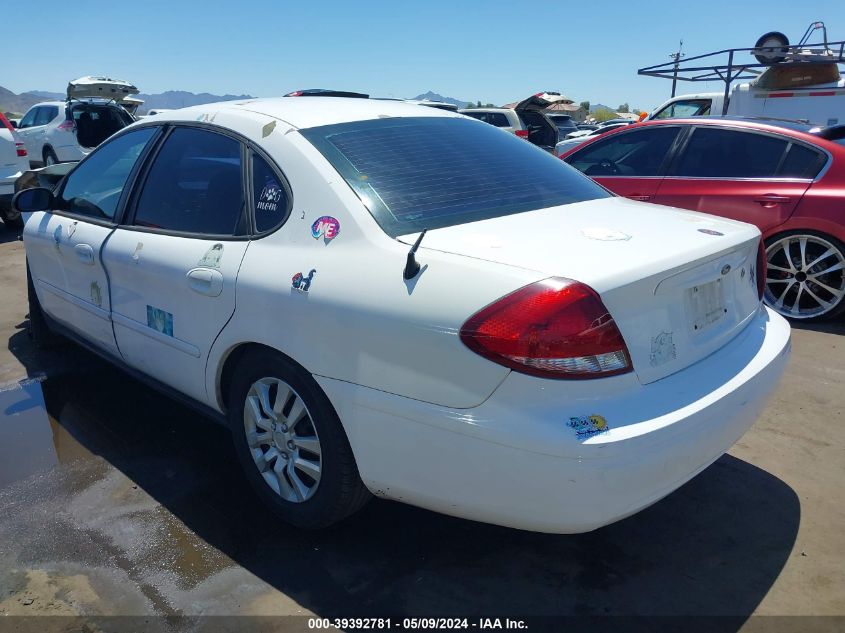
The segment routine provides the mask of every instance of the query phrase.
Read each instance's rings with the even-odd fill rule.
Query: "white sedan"
[[[113,137],[80,163],[55,192],[35,188],[16,195],[15,207],[29,215],[24,232],[30,279],[31,327],[35,340],[47,344],[58,333],[82,343],[127,371],[228,424],[248,480],[282,519],[313,529],[342,520],[374,495],[466,518],[536,531],[567,533],[588,531],[637,512],[673,491],[727,451],[755,421],[776,386],[789,354],[790,330],[785,320],[761,304],[765,263],[758,229],[748,224],[618,198],[543,150],[479,121],[437,109],[364,98],[297,97],[222,103],[172,111],[135,123]]]

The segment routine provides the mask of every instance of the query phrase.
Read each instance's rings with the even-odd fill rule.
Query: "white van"
[[[733,87],[730,93],[727,114],[731,115],[801,120],[824,127],[845,123],[845,79],[839,78],[838,70],[834,75],[835,81],[805,85],[811,75],[806,64],[794,64],[787,66],[776,66],[769,69],[752,82],[740,84]],[[699,93],[677,96],[663,103],[648,116],[647,120],[723,114],[724,93]]]

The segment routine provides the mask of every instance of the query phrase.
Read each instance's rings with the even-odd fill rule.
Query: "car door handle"
[[[74,246],[74,251],[78,259],[84,263],[90,265],[94,265],[94,252],[92,247],[87,244],[81,243]]]
[[[773,194],[766,194],[755,198],[754,201],[765,207],[772,207],[778,204],[785,204],[791,202],[791,197]]]
[[[186,275],[190,289],[200,294],[213,297],[219,296],[222,292],[224,279],[222,273],[218,270],[214,270],[206,268],[196,268],[189,271]]]
[[[648,201],[652,199],[654,197],[651,195],[645,195],[636,194],[627,196],[626,197],[632,200],[641,201]]]

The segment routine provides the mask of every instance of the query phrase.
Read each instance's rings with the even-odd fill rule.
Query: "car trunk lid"
[[[119,101],[126,97],[140,93],[138,88],[126,81],[105,77],[85,76],[69,82],[67,89],[67,100],[77,99],[102,98]]]
[[[537,271],[541,275],[571,278],[589,285],[598,292],[623,334],[638,377],[645,384],[677,372],[714,352],[740,332],[759,308],[755,265],[760,231],[750,225],[707,215],[614,198],[609,198],[513,215],[428,231],[417,258],[424,261],[424,249],[433,249]],[[404,242],[413,243],[416,235],[399,237]]]

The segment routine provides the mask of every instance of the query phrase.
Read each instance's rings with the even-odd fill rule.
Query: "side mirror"
[[[51,210],[55,205],[56,200],[51,190],[43,187],[22,190],[15,194],[12,200],[12,209],[21,213],[27,213]]]

